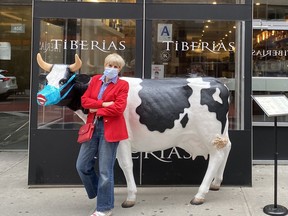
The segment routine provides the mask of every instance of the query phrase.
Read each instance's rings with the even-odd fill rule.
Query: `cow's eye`
[[[64,85],[67,81],[67,79],[62,79],[59,81],[59,85]]]
[[[38,78],[39,78],[39,83],[43,85],[46,85],[48,81],[47,81],[46,77],[48,76],[45,74],[40,74]]]

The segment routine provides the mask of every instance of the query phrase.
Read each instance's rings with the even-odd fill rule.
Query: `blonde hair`
[[[123,58],[118,54],[116,53],[111,53],[113,54],[109,54],[105,59],[104,62],[104,66],[106,66],[108,64],[112,64],[117,66],[120,67],[121,70],[125,65],[125,62]]]

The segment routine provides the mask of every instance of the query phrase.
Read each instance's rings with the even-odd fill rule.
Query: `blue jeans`
[[[101,212],[110,210],[114,208],[114,167],[116,156],[117,149],[119,142],[109,142],[105,141],[104,134],[104,129],[103,120],[96,122],[95,129],[91,140],[82,144],[81,146],[76,164],[76,167],[79,175],[86,190],[88,196],[91,200],[97,196],[97,203],[96,210]],[[94,168],[96,160],[98,160],[98,172],[96,172]]]

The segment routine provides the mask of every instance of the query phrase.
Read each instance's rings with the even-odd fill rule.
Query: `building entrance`
[[[74,54],[78,53],[84,64],[78,73],[91,75],[103,73],[102,62],[108,53],[116,52],[123,56],[126,62],[122,75],[147,79],[174,79],[186,77],[217,77],[230,88],[231,98],[230,112],[229,116],[232,145],[232,149],[224,179],[227,184],[234,184],[247,185],[251,184],[251,146],[250,91],[251,85],[249,71],[251,64],[251,46],[245,42],[252,38],[251,31],[252,27],[251,2],[246,4],[225,4],[221,6],[212,7],[207,2],[203,5],[165,2],[157,3],[152,1],[127,4],[123,3],[105,3],[79,2],[35,1],[33,22],[35,27],[34,31],[33,54],[32,59],[36,59],[36,54],[40,52],[45,61],[54,64],[70,64],[74,62]],[[76,143],[77,132],[82,122],[74,112],[64,107],[55,106],[43,107],[38,105],[36,101],[36,95],[45,83],[39,81],[39,75],[47,73],[41,70],[35,61],[33,61],[30,139],[29,185],[46,184],[79,184],[80,180],[75,169],[75,162],[80,147]],[[145,185],[154,184],[166,185],[177,184],[187,184],[198,184],[207,165],[207,161],[198,158],[194,161],[186,160],[189,156],[179,148],[159,152],[147,153],[148,152],[134,153],[134,169],[137,183]],[[117,173],[118,184],[126,183],[124,177],[118,168]],[[222,12],[229,9],[235,11],[234,16]],[[177,178],[167,178],[172,169]],[[196,172],[187,172],[188,168],[193,166]],[[245,158],[240,165],[237,161],[238,157]],[[163,163],[163,160],[172,160],[168,163]],[[55,12],[54,8],[60,9]]]

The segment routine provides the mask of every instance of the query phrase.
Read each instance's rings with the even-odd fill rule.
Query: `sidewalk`
[[[274,165],[258,165],[253,167],[253,187],[223,187],[217,192],[210,191],[207,196],[204,204],[199,206],[195,206],[188,204],[197,191],[198,187],[138,187],[138,194],[137,203],[133,208],[127,209],[121,208],[121,204],[124,200],[126,196],[126,188],[122,187],[115,189],[115,207],[113,211],[113,216],[264,216],[263,207],[269,204],[274,204]],[[0,152],[0,215],[5,216],[88,216],[92,213],[95,207],[95,200],[89,200],[86,196],[84,188],[80,187],[76,188],[37,188],[29,189],[27,185],[28,161],[28,152]],[[277,203],[288,208],[288,170],[286,165],[278,165],[278,195]]]

